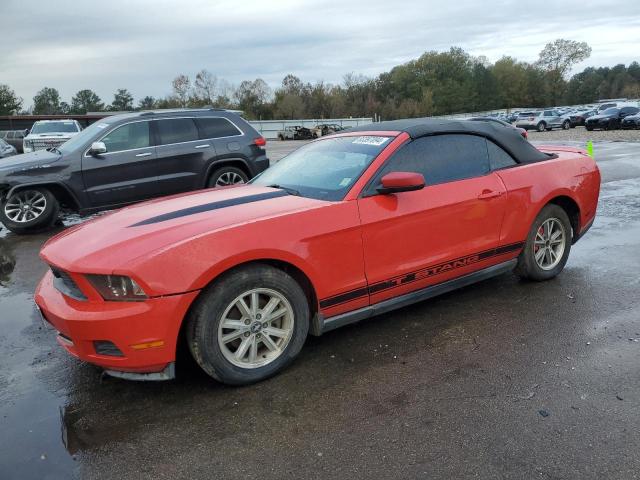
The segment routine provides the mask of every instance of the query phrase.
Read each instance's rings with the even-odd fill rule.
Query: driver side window
[[[149,121],[143,121],[127,124],[117,128],[105,136],[102,140],[107,149],[107,153],[111,153],[148,147],[150,146]]]

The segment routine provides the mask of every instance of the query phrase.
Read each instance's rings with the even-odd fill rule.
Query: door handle
[[[137,157],[145,157],[150,156],[153,154],[150,152],[145,152],[147,153],[142,153],[134,155]]]
[[[193,147],[196,149],[200,149],[210,147],[210,145],[208,144],[202,144],[204,145],[200,145]]]
[[[487,189],[485,189],[479,194],[477,198],[480,199],[489,199],[501,196],[504,193],[501,191],[494,191]]]

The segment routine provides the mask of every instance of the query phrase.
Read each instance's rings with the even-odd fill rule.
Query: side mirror
[[[99,155],[107,152],[107,150],[106,145],[102,142],[93,142],[90,148],[89,153],[92,155]]]
[[[377,191],[382,194],[387,194],[419,190],[425,187],[425,181],[423,175],[415,172],[392,172],[383,176],[381,180],[382,186],[377,188]]]

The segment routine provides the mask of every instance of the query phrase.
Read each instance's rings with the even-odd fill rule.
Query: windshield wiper
[[[281,189],[287,192],[288,194],[296,196],[301,196],[300,192],[297,190],[279,185],[277,184],[271,184],[266,187],[271,188]]]
[[[57,152],[58,154],[62,155],[62,153],[58,148],[54,146],[55,147],[51,147],[47,148],[47,151],[53,152]]]

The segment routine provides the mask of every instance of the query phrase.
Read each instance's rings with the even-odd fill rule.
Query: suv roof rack
[[[213,111],[228,111],[227,109],[210,107],[205,107],[203,108],[190,108],[168,109],[158,109],[145,111],[140,113],[140,116],[154,115],[158,114],[169,113],[194,112]]]

